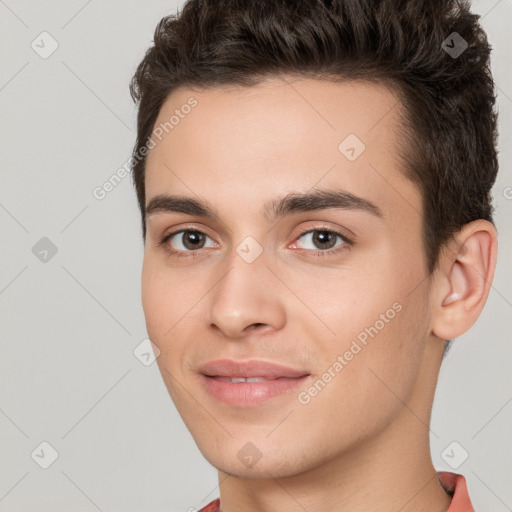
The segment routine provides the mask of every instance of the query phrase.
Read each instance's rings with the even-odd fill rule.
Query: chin
[[[255,479],[281,478],[294,476],[314,467],[312,459],[305,454],[300,454],[294,449],[290,450],[290,454],[277,451],[271,446],[267,446],[260,449],[250,442],[243,444],[240,449],[233,449],[234,444],[240,444],[233,440],[229,440],[229,449],[220,451],[205,450],[201,449],[201,452],[207,461],[218,470],[235,477]]]

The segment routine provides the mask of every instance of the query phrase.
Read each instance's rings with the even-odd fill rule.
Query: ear
[[[434,301],[431,324],[432,334],[444,340],[450,340],[463,334],[473,326],[483,309],[489,293],[495,270],[497,254],[497,233],[493,224],[484,220],[477,220],[465,225],[453,238],[450,244],[444,246],[440,256],[432,297]]]

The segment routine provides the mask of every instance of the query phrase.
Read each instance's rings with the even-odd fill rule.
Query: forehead
[[[403,164],[398,156],[399,128],[402,105],[394,93],[384,85],[359,81],[332,82],[310,79],[272,78],[250,87],[217,87],[200,90],[185,87],[175,90],[162,106],[155,124],[152,138],[155,144],[148,154],[146,169],[146,202],[156,195],[169,192],[206,197],[225,197],[224,202],[243,208],[260,205],[266,197],[298,190],[306,191],[315,186],[343,188],[359,196],[366,197],[385,208],[407,208],[420,209],[421,200],[417,188],[402,175]]]

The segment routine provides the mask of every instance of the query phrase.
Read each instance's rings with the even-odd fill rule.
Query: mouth
[[[205,375],[208,377],[214,378],[226,382],[236,383],[251,382],[267,382],[277,380],[291,380],[296,379],[301,377],[293,377],[295,378],[287,377],[280,377],[272,379],[268,379],[263,377],[246,377],[248,378],[240,377],[231,377],[215,376],[211,376]]]
[[[217,360],[204,365],[199,369],[203,388],[215,400],[232,406],[245,408],[262,404],[273,398],[289,396],[295,389],[304,384],[311,374],[306,371],[299,370],[274,363],[253,360],[249,361]]]

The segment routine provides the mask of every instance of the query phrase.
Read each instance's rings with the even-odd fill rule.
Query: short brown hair
[[[476,219],[492,220],[491,190],[497,174],[497,114],[494,109],[495,96],[489,61],[491,49],[477,15],[470,12],[468,1],[447,0],[188,0],[177,14],[164,17],[156,27],[153,46],[148,49],[130,84],[131,95],[138,104],[138,133],[132,159],[133,178],[142,215],[143,236],[145,240],[145,157],[139,153],[150,136],[161,107],[171,92],[181,86],[205,88],[221,85],[254,85],[265,78],[288,74],[334,81],[358,79],[391,84],[404,106],[401,154],[405,173],[419,188],[423,201],[423,235],[428,272],[435,270],[441,247],[465,224]],[[468,47],[457,57],[445,50],[455,47],[456,41],[459,48]]]

